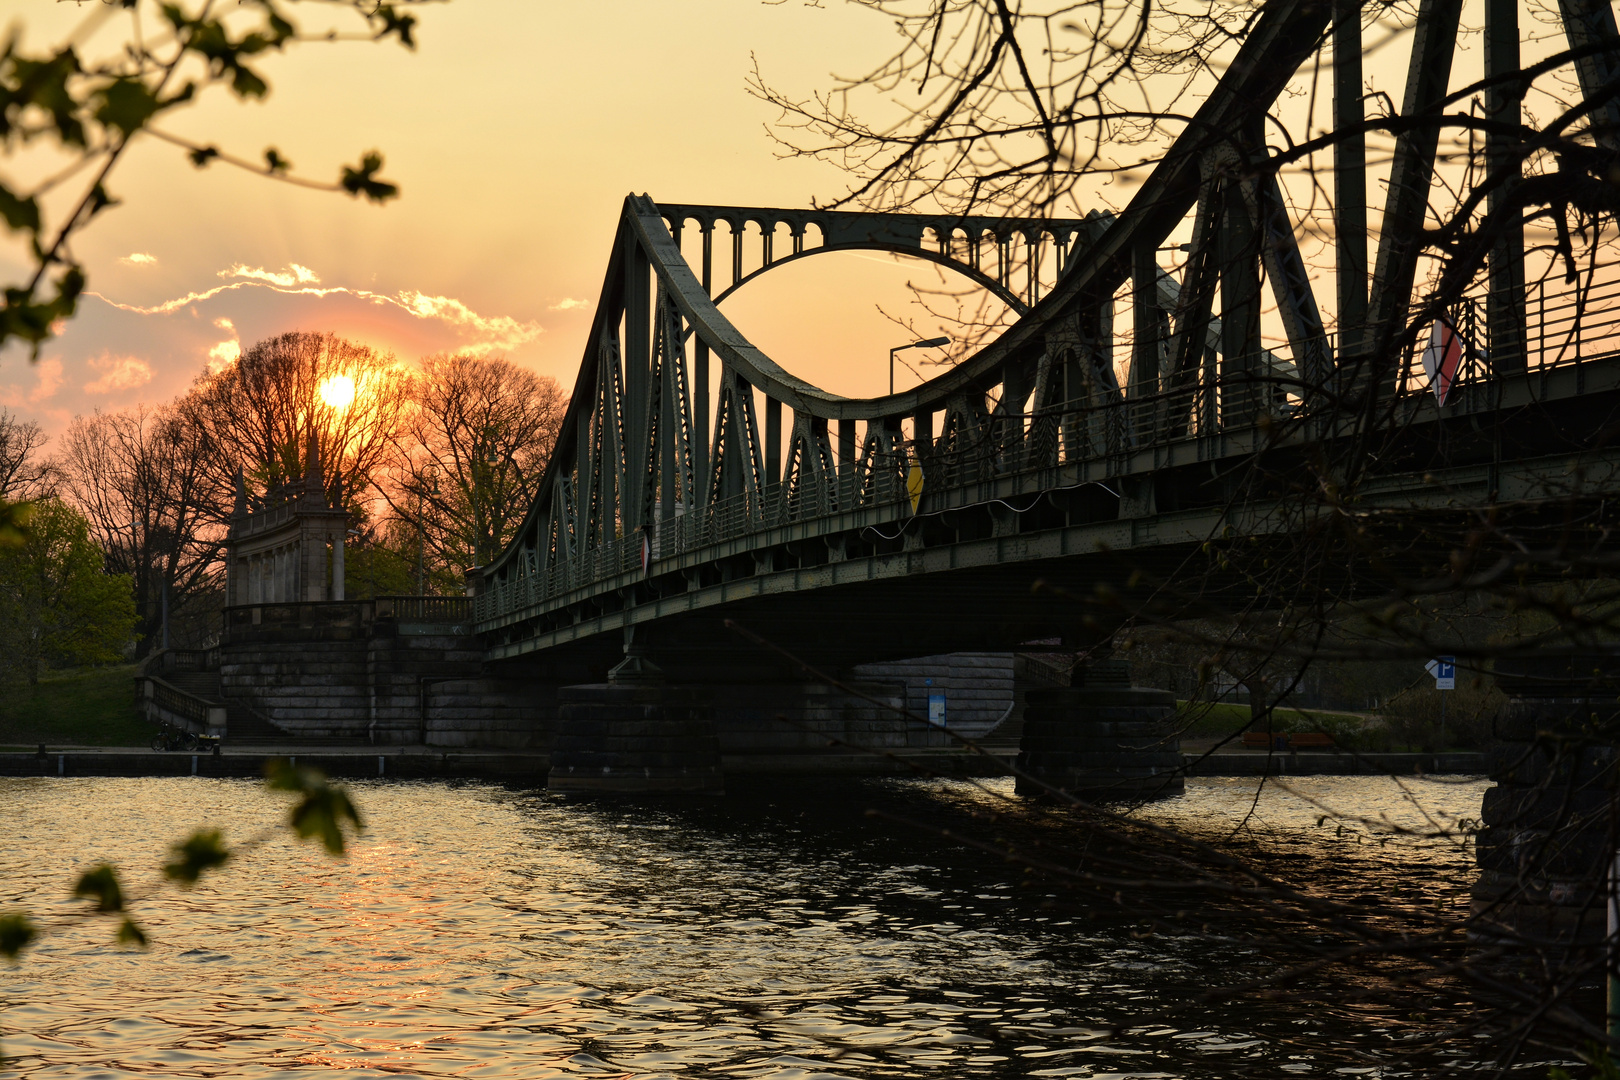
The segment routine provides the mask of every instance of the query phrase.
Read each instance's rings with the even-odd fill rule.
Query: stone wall
[[[228,609],[219,654],[220,696],[247,704],[292,738],[359,739],[380,745],[413,744],[534,750],[548,746],[555,717],[555,687],[484,675],[482,648],[459,624],[415,623],[376,615],[368,601],[246,606]]]
[[[370,723],[370,690],[367,684],[367,643],[362,640],[309,643],[274,642],[241,643],[220,647],[220,692],[225,701],[241,701],[263,715],[281,730],[295,737],[367,737]]]
[[[527,681],[484,676],[476,678],[447,679],[431,682],[427,688],[427,745],[439,747],[495,748],[550,752],[557,718],[557,687]]]
[[[1494,675],[1510,704],[1496,724],[1497,741],[1486,755],[1493,786],[1484,793],[1475,851],[1480,874],[1472,889],[1472,938],[1504,948],[1530,971],[1571,973],[1579,981],[1598,980],[1607,932],[1606,874],[1615,850],[1615,788],[1620,782],[1620,655],[1596,651],[1572,656],[1501,658]]]
[[[432,707],[432,691],[447,682],[476,678],[482,670],[482,649],[471,635],[451,633],[451,627],[403,624],[390,620],[377,620],[367,644],[367,681],[370,697],[370,735],[376,743],[433,743],[434,722]],[[458,746],[473,745],[465,740],[452,743]]]
[[[227,609],[219,654],[220,696],[247,705],[292,738],[359,739],[380,745],[417,744],[458,748],[491,747],[543,751],[549,748],[557,716],[557,687],[485,672],[480,644],[460,623],[418,620],[432,613],[401,615],[386,601],[366,601],[248,605]],[[823,752],[831,745],[889,751],[952,746],[949,733],[899,715],[894,705],[926,719],[930,692],[946,694],[949,730],[973,737],[1003,721],[1014,702],[1014,661],[1011,653],[966,653],[857,667],[857,686],[882,705],[814,683],[708,685],[697,688],[709,699],[723,753],[748,755]]]
[[[706,686],[702,689],[711,706],[722,754],[791,754],[827,751],[835,742],[840,749],[866,748],[886,750],[947,746],[952,742],[947,733],[906,719],[893,709],[904,702],[904,685],[862,682],[853,685],[882,705],[817,684],[743,684]]]
[[[919,717],[928,717],[929,693],[943,693],[946,698],[946,722],[950,729],[971,738],[989,731],[1006,718],[1014,704],[1014,653],[955,653],[907,660],[858,665],[853,671],[858,679],[898,686],[904,692],[906,708]]]

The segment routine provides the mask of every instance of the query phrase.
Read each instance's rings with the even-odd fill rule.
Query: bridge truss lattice
[[[571,403],[538,497],[514,541],[485,572],[475,617],[495,656],[512,655],[659,617],[672,595],[726,597],[726,583],[798,571],[779,588],[805,588],[804,572],[849,563],[875,555],[988,540],[986,559],[1048,558],[1066,548],[1005,542],[1040,532],[1103,525],[1112,543],[1162,542],[1158,520],[1199,500],[1177,476],[1274,445],[1332,438],[1349,392],[1370,386],[1411,422],[1438,422],[1444,415],[1403,370],[1378,369],[1408,327],[1418,245],[1436,166],[1438,126],[1418,124],[1398,135],[1377,251],[1368,259],[1364,145],[1352,137],[1337,147],[1336,330],[1325,324],[1274,172],[1260,167],[1267,152],[1259,122],[1300,67],[1327,46],[1338,59],[1335,124],[1348,131],[1361,122],[1359,5],[1270,0],[1219,83],[1125,211],[1057,221],[660,204],[643,195],[626,199]],[[854,249],[899,251],[951,267],[1005,301],[1020,318],[1010,329],[955,367],[910,391],[869,399],[840,398],[793,376],[752,345],[717,305],[762,272],[821,252]],[[1490,411],[1518,399],[1562,393],[1545,376],[1616,353],[1616,322],[1587,294],[1582,304],[1526,289],[1523,228],[1495,238],[1477,336],[1454,411]],[[1604,0],[1561,0],[1560,13],[1599,144],[1612,146],[1620,127],[1620,35]],[[1430,114],[1445,106],[1462,0],[1421,0],[1402,115]],[[1486,0],[1487,81],[1518,70],[1518,0]],[[1265,282],[1280,313],[1287,350],[1263,348],[1260,327]],[[1179,279],[1161,268],[1156,253],[1188,223],[1192,235]],[[715,280],[720,224],[730,231],[729,281]],[[682,255],[683,232],[700,233],[699,266]],[[758,269],[746,270],[744,243],[760,244]],[[1491,161],[1508,155],[1498,134],[1485,142]],[[1018,500],[1046,496],[1045,511],[1030,515]],[[1567,383],[1572,395],[1596,385],[1583,373]],[[1121,297],[1128,301],[1129,326],[1114,325]],[[931,514],[936,527],[906,529]]]

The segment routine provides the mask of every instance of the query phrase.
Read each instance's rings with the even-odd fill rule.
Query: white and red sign
[[[1437,319],[1433,325],[1430,343],[1423,353],[1422,362],[1430,386],[1434,391],[1438,404],[1442,406],[1449,404],[1456,385],[1462,361],[1466,351],[1466,342],[1446,319]]]

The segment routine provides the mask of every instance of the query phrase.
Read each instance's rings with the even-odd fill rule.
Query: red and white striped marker
[[[1462,359],[1465,352],[1465,342],[1446,319],[1437,319],[1433,325],[1431,340],[1422,357],[1423,367],[1440,406],[1449,404],[1456,382]]]

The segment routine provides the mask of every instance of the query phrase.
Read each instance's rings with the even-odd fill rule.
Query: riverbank
[[[172,776],[259,777],[270,760],[291,758],[339,778],[380,777],[402,779],[481,779],[541,784],[550,765],[546,754],[511,751],[454,750],[419,746],[357,747],[314,747],[286,744],[221,749],[220,753],[159,752],[129,747],[45,747],[43,751],[0,753],[0,776]],[[729,776],[875,776],[934,775],[964,777],[1005,775],[1017,755],[1012,747],[997,747],[981,753],[951,749],[913,750],[883,753],[849,751],[808,754],[723,755],[722,770]],[[1189,777],[1426,775],[1485,775],[1484,755],[1476,752],[1359,754],[1325,751],[1270,753],[1263,751],[1231,751],[1188,757]]]

